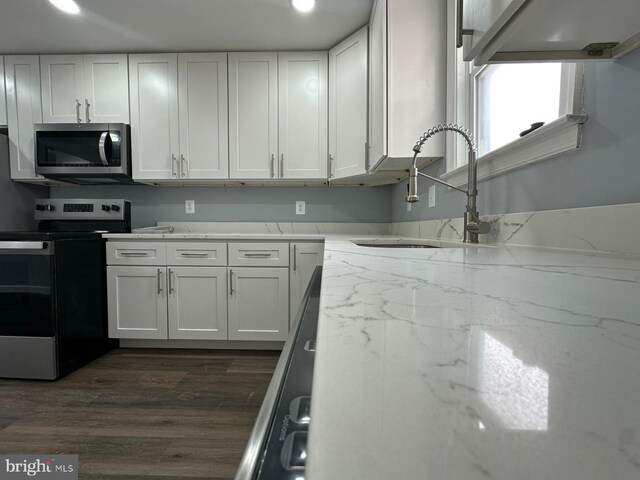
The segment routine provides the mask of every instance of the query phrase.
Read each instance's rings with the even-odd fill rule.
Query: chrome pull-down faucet
[[[405,202],[414,203],[420,200],[417,191],[418,176],[422,176],[431,180],[467,194],[467,204],[464,216],[464,236],[463,241],[467,243],[478,243],[478,235],[488,233],[491,227],[489,223],[480,221],[476,205],[477,193],[477,170],[476,157],[477,147],[471,133],[466,129],[460,126],[452,124],[442,124],[427,130],[419,139],[413,148],[414,154],[409,176],[409,190]],[[417,166],[417,155],[421,152],[423,144],[431,137],[442,131],[453,131],[463,136],[468,148],[468,181],[467,190],[452,185],[444,181],[418,171]]]

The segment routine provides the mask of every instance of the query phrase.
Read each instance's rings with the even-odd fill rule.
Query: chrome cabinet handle
[[[293,270],[296,271],[297,269],[297,245],[294,244],[294,249],[293,262],[294,260],[293,266]]]
[[[284,154],[281,154],[280,158],[280,162],[279,173],[280,178],[284,178]]]
[[[244,255],[245,257],[254,258],[266,258],[271,257],[271,254],[269,253],[245,253]]]
[[[271,154],[271,170],[270,174],[271,178],[274,178],[275,176],[275,158],[274,154]]]
[[[90,123],[91,121],[90,119],[89,108],[91,104],[88,101],[88,99],[85,99],[85,103],[86,107],[85,106],[86,114],[86,123]]]
[[[80,114],[80,110],[81,104],[77,98],[76,101],[76,111],[77,123],[80,124],[81,122]]]
[[[332,154],[329,154],[329,174],[330,178],[334,177],[335,173],[335,163],[334,158]]]
[[[474,35],[474,29],[463,29],[463,8],[464,10],[463,1],[465,0],[457,0],[456,9],[456,47],[460,49],[463,45],[463,35]]]
[[[181,175],[182,178],[186,178],[186,173],[185,173],[187,169],[185,169],[185,162],[186,160],[183,154],[180,154],[180,159],[181,159],[180,163]]]
[[[230,296],[233,296],[234,292],[233,285],[233,271],[231,268],[230,273],[229,279],[230,287]]]
[[[148,256],[148,252],[120,252],[120,255],[124,257],[144,257]]]
[[[171,268],[169,268],[168,271],[168,293],[171,294],[174,292],[173,284],[172,280],[172,276],[173,272]]]
[[[205,252],[200,253],[192,252],[194,253],[187,252],[183,252],[179,255],[186,257],[207,257],[209,253]]]
[[[161,273],[162,273],[161,269],[158,269],[157,272],[157,292],[159,296],[162,292],[163,291],[162,286],[162,282]]]
[[[172,170],[172,177],[176,178],[177,177],[176,168],[175,168],[177,160],[176,156],[173,154],[171,154]]]

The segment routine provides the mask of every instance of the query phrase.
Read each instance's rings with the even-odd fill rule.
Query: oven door
[[[0,241],[0,336],[29,336],[52,337],[55,333],[55,317],[54,313],[55,301],[55,290],[53,258],[54,243],[38,241],[20,241],[14,242]]]
[[[14,242],[0,241],[0,377],[9,378],[41,379],[52,380],[58,377],[55,304],[55,275],[53,257],[54,243],[25,241]]]
[[[52,178],[62,176],[129,175],[129,126],[125,124],[34,124],[36,167],[36,173]]]

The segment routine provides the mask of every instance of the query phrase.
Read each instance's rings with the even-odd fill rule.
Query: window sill
[[[478,181],[494,177],[523,166],[545,160],[579,148],[581,141],[582,125],[587,119],[587,115],[565,115],[525,136],[478,158],[477,163],[477,177]],[[468,167],[464,165],[441,176],[447,182],[457,187],[466,186],[468,182]]]

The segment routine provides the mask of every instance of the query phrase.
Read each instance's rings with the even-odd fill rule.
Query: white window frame
[[[582,126],[587,118],[583,111],[584,64],[580,63],[563,64],[562,74],[561,103],[559,110],[567,113],[527,135],[477,158],[477,177],[478,181],[494,177],[523,166],[545,160],[579,148],[581,144],[582,134]],[[448,1],[447,56],[447,103],[446,112],[447,122],[467,127],[474,133],[478,131],[475,123],[476,113],[475,77],[486,67],[473,67],[470,62],[462,62],[462,50],[455,47],[455,1]],[[461,187],[467,185],[468,173],[466,164],[467,152],[463,137],[457,135],[448,135],[446,141],[446,173],[441,177],[454,186]]]

